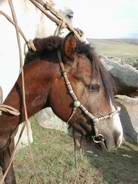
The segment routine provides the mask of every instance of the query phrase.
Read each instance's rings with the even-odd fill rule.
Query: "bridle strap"
[[[98,143],[102,141],[103,143],[104,139],[103,135],[99,134],[98,135],[98,131],[95,125],[96,123],[96,122],[106,119],[110,118],[116,114],[120,111],[120,107],[116,107],[118,108],[116,110],[109,113],[104,116],[100,117],[99,118],[95,116],[86,109],[81,103],[78,99],[74,92],[71,84],[69,80],[66,72],[64,66],[61,55],[60,51],[57,52],[57,53],[59,61],[59,63],[64,79],[69,93],[73,100],[73,111],[68,120],[67,122],[68,124],[70,120],[71,120],[75,113],[77,109],[77,108],[81,109],[84,114],[92,120],[95,133],[95,136],[91,136],[93,137],[93,141],[96,143]],[[98,138],[100,135],[101,139],[100,141],[96,140],[97,136]]]
[[[68,78],[67,74],[64,67],[64,64],[63,64],[60,52],[59,50],[58,53],[59,63],[64,79],[67,86],[67,88],[69,92],[69,93],[73,100],[73,104],[74,108],[80,108],[84,113],[86,115],[92,120],[94,120],[94,122],[97,122],[98,120],[95,116],[90,113],[80,102],[74,92],[70,82]]]

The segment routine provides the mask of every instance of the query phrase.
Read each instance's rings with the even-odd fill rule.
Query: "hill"
[[[99,54],[102,54],[108,56],[122,57],[122,58],[126,57],[127,58],[131,58],[129,57],[136,59],[134,58],[138,58],[138,39],[89,39],[90,43],[94,46]]]

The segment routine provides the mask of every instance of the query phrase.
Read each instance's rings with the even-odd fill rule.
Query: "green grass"
[[[15,167],[16,175],[18,184],[33,184],[37,184],[34,176],[39,176],[39,184],[43,183],[44,184],[138,184],[138,146],[130,144],[126,144],[116,151],[108,152],[101,152],[97,154],[92,154],[88,153],[81,159],[79,157],[77,167],[76,169],[75,164],[73,146],[73,141],[71,137],[61,132],[54,130],[44,129],[40,127],[35,123],[33,123],[33,129],[34,141],[32,145],[32,149],[35,163],[35,167],[33,170],[33,164],[30,157],[28,147],[21,150],[17,153],[16,159],[14,163]]]

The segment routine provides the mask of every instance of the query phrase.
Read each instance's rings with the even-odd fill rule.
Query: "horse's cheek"
[[[71,97],[68,92],[64,81],[60,80],[57,79],[53,84],[51,89],[50,100],[49,98],[51,106],[55,114],[57,115],[65,121],[67,121],[71,113],[72,109],[72,102],[73,102]]]

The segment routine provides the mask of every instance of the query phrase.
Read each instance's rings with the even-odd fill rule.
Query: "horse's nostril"
[[[104,140],[105,140],[103,135],[101,134],[96,135],[98,136],[93,136],[93,140],[95,144],[96,143],[104,142]]]

